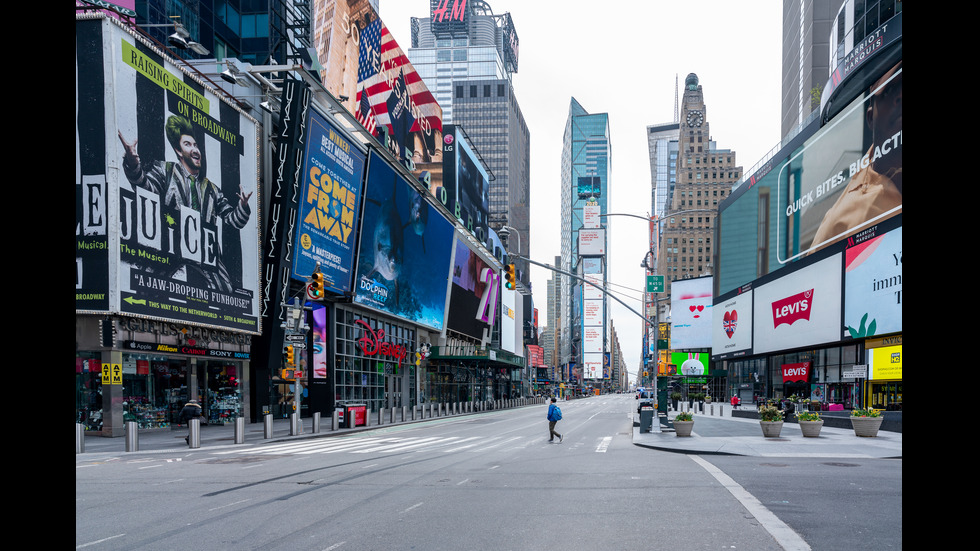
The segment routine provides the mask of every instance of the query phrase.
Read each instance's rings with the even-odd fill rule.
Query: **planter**
[[[779,437],[783,423],[783,421],[760,421],[760,426],[761,426],[764,437]]]
[[[680,421],[674,420],[673,425],[675,430],[676,436],[681,437],[690,437],[693,429],[694,421]]]
[[[884,417],[850,417],[852,426],[856,436],[863,437],[876,437]]]
[[[799,424],[804,437],[818,437],[824,422],[823,420],[815,421],[801,421],[798,421]]]

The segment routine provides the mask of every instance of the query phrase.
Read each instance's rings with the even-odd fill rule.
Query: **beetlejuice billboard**
[[[260,334],[258,135],[258,123],[179,66],[163,52],[110,19],[76,19],[76,310],[120,313]]]
[[[368,159],[368,171],[366,180],[354,294],[355,303],[437,330],[444,328],[454,232],[454,225],[429,203],[419,190],[407,181],[377,153],[372,150]]]

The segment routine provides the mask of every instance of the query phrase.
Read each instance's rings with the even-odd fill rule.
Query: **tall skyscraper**
[[[844,0],[783,0],[782,91],[781,137],[794,133],[798,126],[805,122],[812,112],[820,110],[820,95],[829,77],[829,39],[833,23]]]
[[[498,232],[505,226],[510,227],[509,251],[530,257],[529,191],[530,177],[530,134],[512,86],[511,76],[518,68],[518,37],[509,13],[495,14],[486,2],[448,2],[444,0],[431,0],[429,18],[411,18],[412,44],[406,55],[442,107],[444,124],[460,125],[490,174],[489,207],[489,226]],[[529,280],[528,263],[516,260],[517,269],[526,284]],[[462,10],[449,9],[455,5]]]
[[[561,248],[562,270],[605,285],[610,276],[606,256],[611,239],[608,222],[598,215],[607,213],[610,202],[610,178],[611,148],[608,113],[590,114],[572,97],[564,133],[561,163]],[[606,346],[606,329],[600,329],[597,335],[596,322],[608,329],[608,309],[605,295],[601,294],[599,310],[588,301],[595,300],[591,286],[562,274],[560,291],[563,298],[560,364],[572,366],[571,374],[581,382],[589,375],[589,355],[601,354]],[[599,372],[601,378],[601,362]]]
[[[736,165],[735,152],[725,149],[718,149],[711,137],[703,91],[696,74],[692,73],[686,77],[680,108],[677,174],[676,183],[660,225],[660,253],[657,262],[657,272],[665,276],[665,297],[670,297],[671,281],[711,274],[714,250],[714,225],[718,204],[728,196],[734,183],[741,177],[742,167]]]

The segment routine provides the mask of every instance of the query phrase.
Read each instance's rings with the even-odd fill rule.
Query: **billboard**
[[[517,306],[518,295],[516,291],[503,288],[501,292],[500,339],[500,348],[512,353],[518,353],[518,349],[517,332],[519,328]]]
[[[873,348],[868,348],[868,380],[886,380],[891,379],[900,380],[903,378],[902,361],[902,345]]]
[[[351,291],[357,221],[360,209],[365,156],[330,123],[313,109],[308,123],[306,146],[303,158],[301,193],[297,223],[298,246],[294,248],[293,278],[306,280],[319,264],[327,290],[336,294],[342,294]]]
[[[385,146],[417,176],[424,181],[441,179],[442,166],[442,110],[374,9],[372,0],[315,0],[313,6],[313,42],[323,69],[320,74],[324,87],[344,105],[371,134],[380,136]]]
[[[453,260],[452,279],[450,290],[450,306],[447,318],[447,328],[486,342],[490,340],[490,334],[495,322],[500,296],[500,276],[498,271],[467,245],[467,240],[457,238]]]
[[[714,303],[711,323],[712,327],[712,357],[721,359],[750,354],[752,350],[753,291],[749,290],[721,300]]]
[[[361,31],[360,36],[355,115],[370,128],[374,126],[384,129],[383,143],[396,157],[410,166],[410,170],[421,176],[421,171],[442,171],[442,109],[389,31],[382,21],[376,18],[368,23]]]
[[[892,227],[901,217],[903,146],[901,122],[902,69],[900,63],[866,77],[870,85],[821,128],[819,119],[803,128],[775,156],[746,178],[720,206],[717,221],[719,242],[716,247],[718,260],[714,275],[719,296],[834,244],[840,244],[874,226],[884,224]]]
[[[789,158],[778,170],[777,202],[782,218],[777,249],[781,264],[812,252],[902,212],[902,67],[900,61],[875,82],[864,97],[855,101]]]
[[[430,189],[434,196],[482,243],[486,243],[489,237],[489,177],[483,165],[467,142],[461,128],[454,125],[447,125],[444,130],[442,179],[430,181]]]
[[[712,277],[702,277],[701,278],[677,280],[671,284],[671,348],[679,350],[701,348],[710,348],[712,344]]]
[[[76,310],[120,313],[258,334],[262,330],[259,318],[259,150],[258,123],[174,63],[165,54],[110,19],[76,20]]]
[[[407,181],[374,150],[369,156],[356,275],[354,302],[437,330],[444,328],[454,230],[454,225],[444,218],[411,183]]]
[[[583,256],[587,255],[600,256],[605,254],[605,228],[583,228],[579,229],[579,255]]]
[[[858,235],[845,251],[844,296],[844,338],[863,338],[902,331],[902,226],[894,230],[881,234],[869,230]]]
[[[689,352],[672,352],[670,355],[670,365],[675,367],[672,370],[668,368],[669,375],[701,376],[709,374],[709,354],[705,353]]]
[[[761,353],[839,341],[841,336],[841,254],[838,253],[799,269],[754,289],[754,317],[753,321],[754,353]]]
[[[601,178],[598,176],[586,176],[577,178],[577,196],[581,199],[592,197],[597,198],[601,196]]]

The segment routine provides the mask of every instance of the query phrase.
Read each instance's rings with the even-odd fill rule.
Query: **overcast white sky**
[[[674,120],[675,80],[682,84],[688,73],[696,73],[703,88],[711,137],[719,148],[734,150],[739,165],[748,170],[780,141],[781,0],[630,0],[619,2],[599,2],[592,0],[486,0],[495,13],[510,12],[520,41],[519,71],[513,77],[516,95],[530,130],[531,243],[529,248],[532,261],[551,264],[560,251],[560,209],[554,198],[560,196],[562,138],[572,96],[590,113],[609,113],[612,150],[610,185],[611,212],[649,216],[651,178],[645,127]],[[639,266],[648,248],[648,223],[632,217],[607,218],[614,241],[608,250],[611,280],[623,301],[640,312],[645,271]],[[380,16],[404,50],[411,48],[410,17],[427,17],[429,0],[380,0]],[[612,316],[632,381],[641,365],[643,320],[611,300]],[[532,267],[531,279],[541,323],[546,323],[546,293],[550,270]]]

